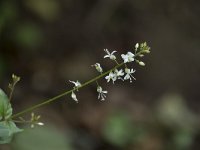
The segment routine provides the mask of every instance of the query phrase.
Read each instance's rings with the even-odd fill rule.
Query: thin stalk
[[[15,81],[10,89],[11,90],[9,96],[9,101],[11,101],[13,94],[14,89],[16,84],[16,83]]]
[[[26,124],[27,123],[31,123],[31,121],[27,121],[15,120],[11,120],[16,123]]]

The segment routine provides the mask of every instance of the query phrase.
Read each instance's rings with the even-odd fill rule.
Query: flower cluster
[[[132,74],[135,73],[136,70],[131,69],[127,68],[125,68],[123,72],[122,68],[119,72],[116,68],[113,73],[112,70],[107,77],[106,75],[105,79],[108,81],[106,82],[110,82],[111,79],[113,83],[114,85],[114,83],[117,79],[121,79],[122,81],[126,80],[130,80],[130,83],[132,83],[132,79],[136,80],[135,77],[134,78]]]
[[[42,117],[39,115],[35,115],[32,111],[31,116],[30,122],[31,124],[31,128],[34,128],[36,124],[37,125],[42,126],[45,124],[41,122],[39,122],[39,119]],[[22,119],[23,121],[23,118],[21,118]],[[24,121],[25,121],[26,120],[24,120]]]
[[[105,76],[106,81],[108,82],[112,81],[113,85],[117,79],[124,81],[128,79],[131,84],[136,78],[132,75],[137,71],[135,69],[128,67],[128,63],[135,62],[139,64],[141,66],[145,66],[145,63],[135,58],[138,57],[143,57],[145,53],[149,53],[150,51],[150,47],[148,47],[146,42],[144,43],[140,43],[142,44],[136,43],[135,46],[134,51],[129,51],[125,54],[121,54],[121,58],[122,62],[120,63],[118,63],[116,55],[117,51],[112,51],[111,53],[108,49],[104,49],[104,50],[106,54],[104,57],[104,58],[108,58],[116,63],[116,66],[111,69],[111,70],[107,72],[103,72],[103,68],[102,68],[100,63],[94,63],[96,64],[90,66],[94,67],[100,74],[96,79],[91,82],[96,81],[97,85],[97,87],[98,99],[105,100],[108,91],[103,90],[101,86],[98,84],[97,80],[100,79],[100,78]],[[69,81],[74,84],[74,87],[72,91],[71,90],[71,95],[72,99],[78,102],[78,100],[75,93],[75,90],[77,90],[82,87],[81,83],[79,81],[73,82],[75,81]],[[124,66],[124,68],[119,69],[119,67],[121,67]]]

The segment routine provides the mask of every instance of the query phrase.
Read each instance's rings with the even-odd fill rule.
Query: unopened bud
[[[16,82],[20,81],[20,77],[19,77],[14,74],[12,74],[12,78],[14,82]]]
[[[150,53],[150,51],[148,50],[144,50],[144,53]]]
[[[144,55],[142,54],[140,54],[139,57],[144,57]]]
[[[145,63],[141,61],[140,60],[139,65],[144,66],[145,66]]]
[[[137,44],[136,42],[135,49],[137,50],[139,46],[138,42]]]

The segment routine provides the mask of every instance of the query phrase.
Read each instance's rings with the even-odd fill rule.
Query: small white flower
[[[103,91],[101,86],[98,86],[97,89],[98,94],[99,92],[98,99],[102,98],[101,99],[102,101],[105,100],[106,96],[105,94],[109,93],[107,91]]]
[[[121,56],[124,61],[124,63],[130,62],[134,61],[134,57],[135,55],[133,53],[129,52],[126,54],[127,55],[123,54]]]
[[[78,92],[78,88],[81,87],[81,83],[77,80],[76,82],[74,81],[69,80],[69,82],[73,83],[75,85],[75,89],[76,87]]]
[[[103,70],[100,64],[98,63],[95,64],[91,66],[94,66],[98,72],[102,73],[103,71]]]
[[[104,51],[108,54],[103,57],[106,58],[110,58],[112,60],[116,60],[116,56],[112,55],[118,51],[114,51],[110,53],[108,50],[109,49],[104,49]]]
[[[120,77],[124,75],[124,73],[122,69],[118,71],[119,70],[115,69],[115,74],[117,79],[122,79],[120,80],[124,81],[122,77]]]
[[[75,100],[78,104],[78,100],[75,93],[72,91],[71,96],[73,100]]]
[[[128,80],[129,78],[130,82],[131,83],[132,83],[132,79],[136,80],[135,77],[134,78],[132,74],[135,73],[135,70],[131,69],[125,68],[125,72],[126,74],[124,78],[124,80]]]
[[[106,82],[110,82],[111,79],[113,81],[113,85],[115,80],[116,82],[117,78],[116,74],[111,71],[107,77],[106,75],[105,79],[108,81]]]

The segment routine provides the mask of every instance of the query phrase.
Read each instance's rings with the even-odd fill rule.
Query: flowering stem
[[[52,98],[48,99],[43,102],[32,106],[22,111],[11,116],[10,119],[12,119],[20,116],[28,112],[32,112],[31,111],[36,109],[40,107],[48,104],[59,99],[60,98],[65,96],[69,94],[74,91],[74,88],[70,90],[62,93]],[[112,71],[113,71],[118,68],[122,66],[123,64],[124,66],[124,62],[120,63],[119,62],[116,66],[111,69],[88,81],[84,83],[79,87],[78,86],[77,90],[82,88],[94,82],[108,74]],[[133,57],[136,57],[142,53],[142,51],[140,52],[139,52]]]
[[[59,99],[60,98],[65,96],[69,94],[74,91],[74,88],[70,90],[62,93],[52,98],[48,99],[41,103],[37,104],[22,111],[13,115],[12,115],[10,119],[12,119],[20,116],[24,114],[40,107],[48,104]],[[124,63],[123,63],[116,65],[116,66],[109,70],[90,80],[84,83],[79,87],[76,89],[80,89],[88,85],[93,82],[94,82],[108,74],[112,71],[116,69],[117,68],[121,67]]]

